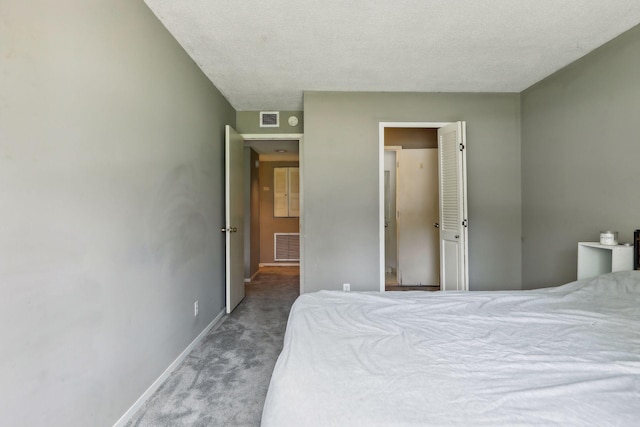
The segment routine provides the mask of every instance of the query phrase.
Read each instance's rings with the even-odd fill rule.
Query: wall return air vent
[[[279,112],[260,112],[260,127],[279,127]]]
[[[299,233],[274,233],[274,261],[300,261],[300,254]]]

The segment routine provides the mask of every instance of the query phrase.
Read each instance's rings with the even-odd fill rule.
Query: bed
[[[309,426],[514,425],[575,425],[620,426],[640,425],[640,270],[609,274],[552,288],[527,291],[430,293],[422,292],[352,293],[325,291],[300,296],[292,308],[285,336],[284,347],[275,367],[265,403],[262,421],[263,427]]]

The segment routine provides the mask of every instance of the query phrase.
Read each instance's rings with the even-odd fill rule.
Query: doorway
[[[302,148],[302,134],[243,134],[245,150],[244,185],[245,216],[244,220],[246,233],[244,241],[245,283],[251,283],[269,271],[287,271],[294,269],[299,272],[302,257],[301,230],[303,218],[301,207],[302,188],[300,155]]]
[[[434,290],[468,290],[468,244],[466,200],[466,127],[464,122],[445,123],[421,122],[384,122],[379,124],[380,174],[380,291],[395,286]]]
[[[439,289],[439,267],[438,232],[434,226],[438,221],[439,212],[437,150],[437,128],[398,128],[386,127],[385,132],[384,153],[385,199],[385,290],[395,290],[394,285],[421,287],[431,290]]]
[[[384,209],[385,271],[385,287],[397,285],[400,281],[398,271],[398,248],[397,244],[398,240],[397,221],[398,217],[397,198],[397,157],[398,147],[385,147],[384,156]]]

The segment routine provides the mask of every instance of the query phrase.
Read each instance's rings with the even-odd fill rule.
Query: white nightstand
[[[615,245],[603,245],[597,242],[578,242],[578,259],[577,278],[580,279],[588,278],[611,272],[633,270],[633,246]]]

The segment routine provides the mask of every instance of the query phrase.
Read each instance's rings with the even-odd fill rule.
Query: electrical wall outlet
[[[343,291],[346,292],[350,292],[350,284],[348,283],[344,283],[343,286]]]
[[[199,303],[197,299],[194,303],[194,317],[198,316],[199,310]]]

